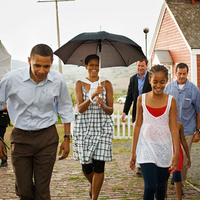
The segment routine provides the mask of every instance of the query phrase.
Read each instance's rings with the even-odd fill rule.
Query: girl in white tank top
[[[164,89],[167,83],[168,79],[168,72],[167,68],[162,65],[156,65],[151,68],[149,77],[149,81],[152,87],[152,91],[142,95],[138,96],[136,119],[133,136],[132,151],[130,163],[131,170],[135,168],[136,163],[140,164],[142,171],[145,186],[143,200],[154,200],[154,196],[158,200],[164,200],[165,194],[165,181],[167,177],[168,169],[169,169],[173,172],[177,170],[178,165],[179,151],[179,138],[177,126],[177,113],[176,100],[171,96],[164,93]],[[173,153],[173,145],[174,147],[174,156]]]

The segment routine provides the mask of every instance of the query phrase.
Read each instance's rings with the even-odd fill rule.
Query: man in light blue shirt
[[[184,63],[180,63],[176,66],[176,70],[177,80],[172,82],[167,85],[164,91],[168,94],[172,95],[176,100],[177,102],[177,106],[178,116],[177,120],[183,124],[184,130],[185,139],[186,139],[188,146],[190,152],[191,150],[192,142],[198,142],[200,138],[200,92],[198,88],[191,82],[187,79],[189,69],[187,65]],[[184,151],[184,159],[182,171],[181,173],[182,177],[182,180],[183,184],[186,179],[187,169],[186,170],[187,162],[187,158]]]
[[[11,136],[11,150],[12,162],[16,180],[16,193],[20,198],[22,200],[28,199],[43,200],[50,200],[50,193],[49,186],[54,164],[55,162],[58,143],[59,140],[55,124],[58,119],[57,114],[58,112],[64,125],[64,140],[60,147],[59,159],[63,159],[68,156],[70,149],[70,125],[74,118],[72,101],[64,78],[59,72],[51,70],[51,68],[53,61],[53,52],[51,48],[44,44],[39,44],[33,47],[29,58],[28,59],[30,67],[13,70],[6,74],[0,83],[0,109],[3,109],[7,100],[7,105],[9,114],[14,127]],[[0,142],[0,158],[3,158],[6,153],[2,142]]]

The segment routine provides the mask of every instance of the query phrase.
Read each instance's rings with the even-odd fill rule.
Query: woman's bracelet
[[[91,97],[90,95],[89,98],[92,104],[93,102],[94,104],[94,102]]]

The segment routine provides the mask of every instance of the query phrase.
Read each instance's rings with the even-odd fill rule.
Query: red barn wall
[[[175,80],[175,64],[182,62],[186,63],[189,67],[189,72],[188,79],[191,80],[191,61],[190,52],[187,45],[186,45],[185,41],[180,33],[178,28],[177,27],[168,10],[166,8],[164,15],[160,28],[156,41],[154,48],[154,50],[167,50],[169,51],[173,61],[173,80]],[[153,54],[151,58],[151,63],[152,61],[154,54]]]

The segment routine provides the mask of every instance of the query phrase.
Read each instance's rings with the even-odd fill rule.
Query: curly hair
[[[166,79],[168,79],[168,69],[163,65],[155,65],[150,69],[149,73],[149,77],[151,78],[155,72],[160,72],[160,71],[164,72]]]

